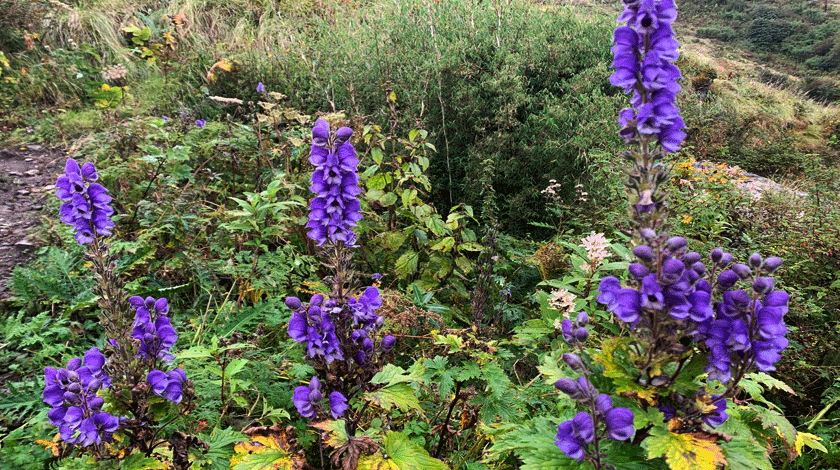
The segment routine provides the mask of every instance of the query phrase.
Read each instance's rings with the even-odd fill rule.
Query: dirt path
[[[40,222],[40,211],[52,196],[56,179],[63,169],[64,163],[63,152],[46,148],[40,145],[29,145],[25,147],[9,148],[0,148],[0,299],[8,298],[10,294],[7,290],[7,284],[16,265],[29,263],[38,245],[33,236],[35,228]]]

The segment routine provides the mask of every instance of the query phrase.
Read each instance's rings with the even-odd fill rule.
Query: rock
[[[20,189],[15,192],[19,195],[26,195],[30,194],[30,191],[25,189]]]
[[[32,169],[27,171],[24,173],[28,176],[36,176],[41,173],[40,172],[38,169]],[[11,175],[11,172],[10,173]]]

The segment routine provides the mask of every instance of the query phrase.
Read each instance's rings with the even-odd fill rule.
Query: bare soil
[[[53,195],[55,181],[63,169],[65,159],[62,151],[52,149],[39,145],[29,145],[24,147],[8,148],[0,148],[0,300],[10,297],[7,286],[15,266],[28,264],[39,245],[34,235],[41,218],[41,211]]]

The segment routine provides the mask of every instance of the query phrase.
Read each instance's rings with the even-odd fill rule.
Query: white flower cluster
[[[549,180],[550,185],[540,192],[550,200],[554,202],[560,202],[562,198],[559,192],[562,186],[554,178]]]
[[[101,71],[101,75],[104,80],[117,80],[123,78],[127,75],[128,71],[124,64],[117,64],[105,68]]]
[[[609,244],[603,233],[598,233],[592,232],[591,234],[583,239],[580,246],[587,250],[587,254],[590,264],[582,266],[583,269],[589,272],[597,266],[604,260],[609,258],[610,254],[608,250]]]
[[[557,289],[552,291],[548,301],[550,307],[559,311],[562,312],[564,318],[569,318],[571,313],[575,313],[575,301],[577,297],[566,289]]]

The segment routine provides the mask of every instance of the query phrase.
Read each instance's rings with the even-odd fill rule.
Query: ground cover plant
[[[399,2],[376,11],[344,3],[257,6],[212,2],[83,9],[81,4],[11,2],[0,62],[8,141],[63,140],[69,156],[44,213],[43,248],[32,264],[15,269],[0,336],[0,463],[11,468],[452,469],[704,469],[837,468],[837,383],[832,354],[839,346],[823,330],[837,327],[833,126],[809,122],[805,129],[754,123],[778,109],[778,123],[838,115],[814,103],[782,101],[781,95],[744,81],[709,78],[707,65],[679,55],[677,8],[672,0],[622,1],[618,19],[584,19],[575,8],[543,8],[525,3]],[[789,169],[803,178],[753,198],[751,180],[734,163]],[[795,158],[752,139],[771,136],[776,146],[790,130]],[[14,107],[32,103],[69,109],[34,116]],[[46,25],[66,24],[69,28],[36,33],[32,15],[42,10]],[[239,6],[249,11],[240,22],[229,11]],[[811,132],[813,154],[806,154],[803,135]]]

